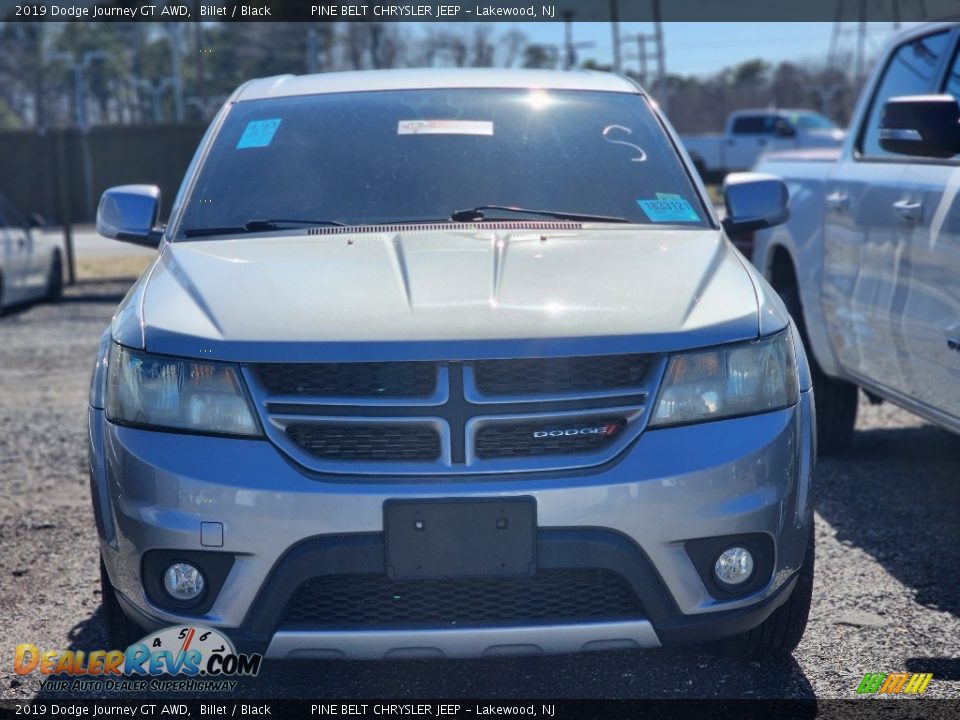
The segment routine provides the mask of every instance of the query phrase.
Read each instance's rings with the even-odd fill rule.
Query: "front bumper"
[[[274,657],[413,657],[558,652],[701,642],[741,632],[759,624],[789,595],[803,558],[812,514],[809,487],[813,456],[812,395],[803,392],[798,406],[763,415],[646,432],[614,463],[577,473],[483,477],[366,479],[308,476],[267,442],[160,433],[113,426],[98,409],[90,409],[91,481],[103,556],[111,579],[128,613],[144,627],[195,622],[224,629],[241,646]],[[538,567],[608,567],[624,577],[639,597],[644,611],[631,619],[541,624],[509,622],[462,627],[448,624],[370,629],[346,628],[310,631],[282,626],[287,599],[313,574],[378,571],[383,565],[383,503],[388,500],[462,497],[507,497],[520,495],[536,498]],[[170,611],[151,601],[141,578],[144,553],[157,549],[230,553],[235,560],[210,607],[200,615]],[[713,597],[683,546],[687,540],[747,533],[770,536],[774,553],[769,581],[754,592],[738,598]],[[201,522],[222,524],[222,547],[201,545]]]

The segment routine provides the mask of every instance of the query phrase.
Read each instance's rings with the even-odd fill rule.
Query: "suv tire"
[[[127,617],[122,608],[110,580],[103,561],[101,557],[100,562],[100,575],[102,603],[110,648],[124,650],[145,635],[143,629]]]
[[[721,653],[743,660],[760,660],[786,656],[797,647],[805,631],[811,606],[815,561],[815,533],[811,522],[810,534],[802,567],[798,572],[798,579],[788,599],[779,607],[760,625],[746,632],[721,641],[718,645]]]

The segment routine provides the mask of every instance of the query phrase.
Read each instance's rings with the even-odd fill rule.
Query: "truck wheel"
[[[841,452],[847,448],[851,441],[856,420],[858,401],[858,390],[857,386],[845,380],[828,377],[820,368],[812,354],[804,322],[799,294],[796,284],[793,280],[775,286],[797,327],[806,348],[812,378],[816,413],[817,441],[818,454],[827,455]]]
[[[63,274],[61,257],[59,252],[54,252],[52,256],[47,282],[47,289],[46,298],[48,302],[57,302],[62,298],[63,280]]]
[[[122,608],[107,573],[104,562],[101,557],[100,562],[100,574],[102,605],[111,649],[125,650],[144,635],[143,629],[127,617]]]
[[[797,581],[788,599],[778,608],[760,625],[748,631],[719,642],[717,647],[723,654],[743,660],[761,660],[785,656],[791,653],[798,645],[806,628],[811,605],[815,560],[815,533],[811,522],[810,533],[803,564],[798,573]]]

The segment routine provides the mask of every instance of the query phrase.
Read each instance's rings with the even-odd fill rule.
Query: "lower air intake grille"
[[[312,579],[300,586],[291,599],[283,625],[303,627],[369,627],[416,624],[429,625],[501,621],[552,622],[605,618],[636,618],[642,616],[642,607],[631,587],[618,573],[600,569],[551,569],[526,577],[394,581],[383,575],[332,575]]]
[[[288,436],[311,455],[328,460],[428,461],[440,458],[441,448],[439,433],[431,426],[410,424],[398,425],[350,424],[334,424],[305,423],[289,425],[286,429]]]
[[[608,356],[516,359],[479,361],[474,364],[477,388],[481,394],[491,397],[603,391],[640,388],[643,384],[651,363],[648,355],[616,355]]]
[[[475,454],[482,459],[560,455],[595,452],[609,445],[616,437],[625,424],[624,420],[597,419],[574,423],[566,422],[557,424],[541,421],[537,423],[499,423],[485,426],[477,432],[475,440]]]

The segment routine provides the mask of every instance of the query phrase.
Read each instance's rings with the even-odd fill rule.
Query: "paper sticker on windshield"
[[[281,123],[281,119],[267,119],[265,120],[251,121],[247,125],[243,133],[236,146],[237,149],[251,148],[256,147],[266,147],[270,145],[275,134]]]
[[[699,222],[701,218],[687,200],[677,194],[656,193],[656,199],[646,200],[637,200],[637,203],[651,221],[659,223],[672,223]]]
[[[493,121],[453,120],[399,120],[398,125],[397,135],[432,134],[461,135],[472,135],[493,136]]]

